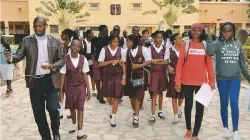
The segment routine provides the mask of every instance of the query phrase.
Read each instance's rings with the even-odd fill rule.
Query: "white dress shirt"
[[[45,63],[49,63],[48,52],[47,43],[48,45],[48,39],[47,35],[43,36],[39,36],[35,35],[36,39],[37,39],[38,49],[38,58],[37,62],[36,75],[40,75],[49,74],[50,72],[50,70],[46,70],[42,69],[41,65],[42,66]]]
[[[91,53],[91,40],[89,43],[86,37],[85,39],[86,45],[86,53],[89,54]]]
[[[127,44],[126,39],[127,38],[123,37],[124,41],[123,49],[127,49]]]
[[[105,47],[103,48],[102,49],[100,53],[98,61],[100,62],[104,62],[105,58]],[[126,61],[126,50],[122,48],[121,49],[121,61],[122,59],[125,63]],[[113,57],[116,53],[118,49],[118,45],[115,50],[112,50],[110,47],[110,45],[108,45],[108,48],[111,53],[111,54]]]
[[[88,62],[85,56],[84,57],[84,62],[82,70],[83,73],[85,73],[89,72],[89,69]],[[70,56],[70,58],[75,68],[77,67],[79,62],[80,56],[80,55],[79,53],[77,58],[73,58],[72,59],[71,54],[69,54]],[[66,74],[66,70],[67,72],[66,68],[66,64],[60,69],[60,73],[65,74]]]

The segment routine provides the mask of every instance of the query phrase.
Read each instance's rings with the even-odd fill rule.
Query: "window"
[[[99,31],[99,28],[97,27],[90,27],[90,30],[95,31]]]
[[[5,35],[5,23],[3,22],[1,22],[1,34]]]
[[[184,28],[184,32],[189,32],[191,30],[191,26],[189,25],[185,25]]]
[[[50,33],[59,33],[59,30],[58,25],[50,25]]]
[[[100,9],[100,3],[90,3],[89,5],[89,9]]]
[[[132,9],[142,9],[142,3],[132,3]]]
[[[86,29],[86,27],[79,27],[79,30],[85,31]]]
[[[247,23],[246,25],[246,29],[248,33],[249,37],[250,35],[250,23]]]
[[[174,25],[173,28],[173,32],[177,33],[178,31],[179,33],[180,27],[179,25],[178,25]]]

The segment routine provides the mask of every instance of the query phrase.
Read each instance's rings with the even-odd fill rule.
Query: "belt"
[[[46,74],[42,75],[36,75],[35,78],[39,78],[37,79],[42,78],[46,76],[49,76],[51,74]]]

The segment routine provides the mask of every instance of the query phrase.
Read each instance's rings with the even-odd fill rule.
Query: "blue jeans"
[[[238,108],[239,102],[238,104],[239,98],[240,88],[241,84],[241,80],[239,79],[234,79],[230,80],[217,80],[217,85],[219,90],[220,98],[221,112],[221,116],[224,128],[228,128],[228,110],[229,98],[230,100],[231,112],[233,124],[233,131],[238,131],[239,112],[239,106]]]

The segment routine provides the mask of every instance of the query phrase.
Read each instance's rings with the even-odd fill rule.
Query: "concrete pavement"
[[[124,101],[119,105],[116,117],[117,128],[110,128],[109,115],[109,105],[100,105],[94,96],[91,100],[86,102],[84,112],[84,126],[83,130],[88,136],[88,140],[184,140],[185,128],[185,123],[184,114],[180,123],[176,125],[172,125],[173,115],[171,100],[165,97],[163,105],[166,116],[166,120],[161,120],[156,116],[156,123],[152,125],[147,122],[151,114],[150,107],[149,94],[145,92],[144,107],[145,109],[140,112],[140,124],[139,128],[132,128],[132,111],[128,97],[123,97]],[[0,87],[1,103],[1,140],[37,140],[41,139],[37,129],[30,103],[29,94],[28,90],[25,86],[25,80],[20,80],[13,83],[14,91],[13,97],[6,98],[5,96],[6,86]],[[220,116],[220,103],[218,94],[216,94],[213,99],[211,104],[205,110],[202,126],[199,136],[200,140],[222,140],[223,129]],[[240,98],[240,112],[239,133],[241,140],[250,140],[250,112],[247,112],[246,94],[247,90],[242,87]],[[68,115],[69,111],[65,109],[64,117],[61,121],[60,132],[63,140],[75,140],[78,133],[72,134],[68,133],[72,125],[71,120],[66,119],[66,115]],[[229,122],[230,130],[232,130],[231,115],[229,115]],[[194,120],[195,111],[193,112],[192,122]],[[47,117],[49,122],[50,122],[49,117]],[[229,114],[231,112],[229,107]],[[195,110],[195,104],[193,110]]]

